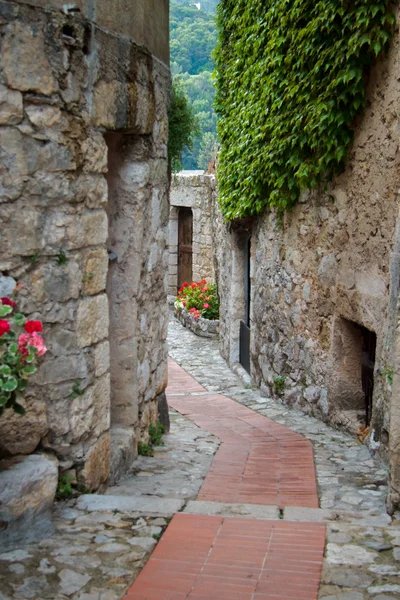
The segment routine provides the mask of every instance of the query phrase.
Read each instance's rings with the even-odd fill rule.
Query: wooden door
[[[184,282],[192,283],[192,249],[193,227],[193,216],[191,208],[182,208],[179,210],[178,225],[178,290]]]

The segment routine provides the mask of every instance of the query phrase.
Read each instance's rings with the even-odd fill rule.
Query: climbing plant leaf
[[[219,39],[215,53],[217,94],[216,107],[219,117],[218,131],[221,145],[218,170],[221,208],[227,220],[259,214],[267,205],[286,210],[295,204],[302,190],[316,187],[344,168],[353,136],[352,124],[355,116],[366,106],[366,77],[370,66],[377,56],[388,48],[395,21],[389,0],[252,0],[220,0],[218,8]]]

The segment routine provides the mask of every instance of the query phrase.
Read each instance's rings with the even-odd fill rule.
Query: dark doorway
[[[363,340],[362,355],[362,387],[365,398],[365,404],[366,426],[368,427],[371,423],[374,382],[374,372],[376,349],[376,334],[361,326]]]
[[[193,228],[193,216],[191,208],[182,208],[179,210],[178,223],[178,290],[184,282],[190,283],[192,280],[192,250]]]
[[[358,420],[368,427],[371,422],[373,407],[374,373],[377,338],[375,333],[357,323],[348,320],[344,318],[337,318],[335,325],[333,344],[334,357],[336,361],[337,369],[335,376],[336,382],[334,387],[333,400],[338,410],[353,410],[357,412]]]
[[[245,304],[244,319],[240,321],[240,335],[239,360],[244,369],[250,374],[250,310],[251,288],[250,267],[251,245],[251,239],[249,236],[245,242],[244,255],[244,276],[243,280]]]

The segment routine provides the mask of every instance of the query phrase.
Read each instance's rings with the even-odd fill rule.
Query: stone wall
[[[26,416],[5,413],[0,422],[0,447],[2,456],[45,450],[57,456],[62,470],[74,467],[89,490],[107,481],[110,470],[110,442],[112,438],[113,479],[136,453],[136,437],[146,437],[148,424],[157,417],[157,402],[166,385],[167,269],[168,178],[167,173],[167,103],[170,81],[168,62],[168,0],[146,4],[147,23],[136,19],[137,14],[143,15],[143,1],[62,3],[57,0],[28,2],[0,1],[1,66],[0,79],[0,227],[0,272],[25,286],[19,300],[21,310],[30,317],[43,320],[45,342],[49,349],[26,396]],[[150,35],[149,51],[143,45]]]
[[[400,177],[399,164],[400,90],[398,85],[399,59],[399,37],[396,33],[388,58],[380,60],[372,69],[369,83],[367,109],[355,125],[355,139],[347,169],[331,183],[327,191],[303,195],[299,204],[282,219],[271,210],[253,221],[224,224],[215,207],[213,236],[217,255],[219,292],[221,297],[221,352],[231,365],[239,360],[239,321],[244,318],[244,266],[247,238],[251,237],[251,380],[265,396],[279,396],[284,402],[355,434],[364,423],[365,409],[361,385],[362,327],[376,334],[376,355],[374,371],[373,411],[369,444],[391,462],[391,492],[389,507],[400,501],[400,341],[397,325],[399,316],[400,244]]]
[[[212,213],[216,190],[215,175],[194,175],[189,172],[187,174],[183,173],[173,176],[170,194],[169,239],[169,294],[175,296],[177,291],[178,265],[178,240],[179,208],[184,207],[191,208],[193,215],[193,280],[198,281],[206,278],[209,283],[215,282],[214,250],[212,240]]]

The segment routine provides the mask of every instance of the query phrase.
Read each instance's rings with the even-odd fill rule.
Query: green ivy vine
[[[368,68],[377,56],[388,48],[395,22],[390,0],[219,0],[218,12],[219,39],[215,53],[217,98],[216,107],[219,117],[219,135],[221,147],[218,170],[221,208],[227,220],[259,214],[267,206],[274,206],[284,211],[295,204],[302,190],[314,188],[343,169],[353,136],[352,125],[354,117],[365,107]]]

